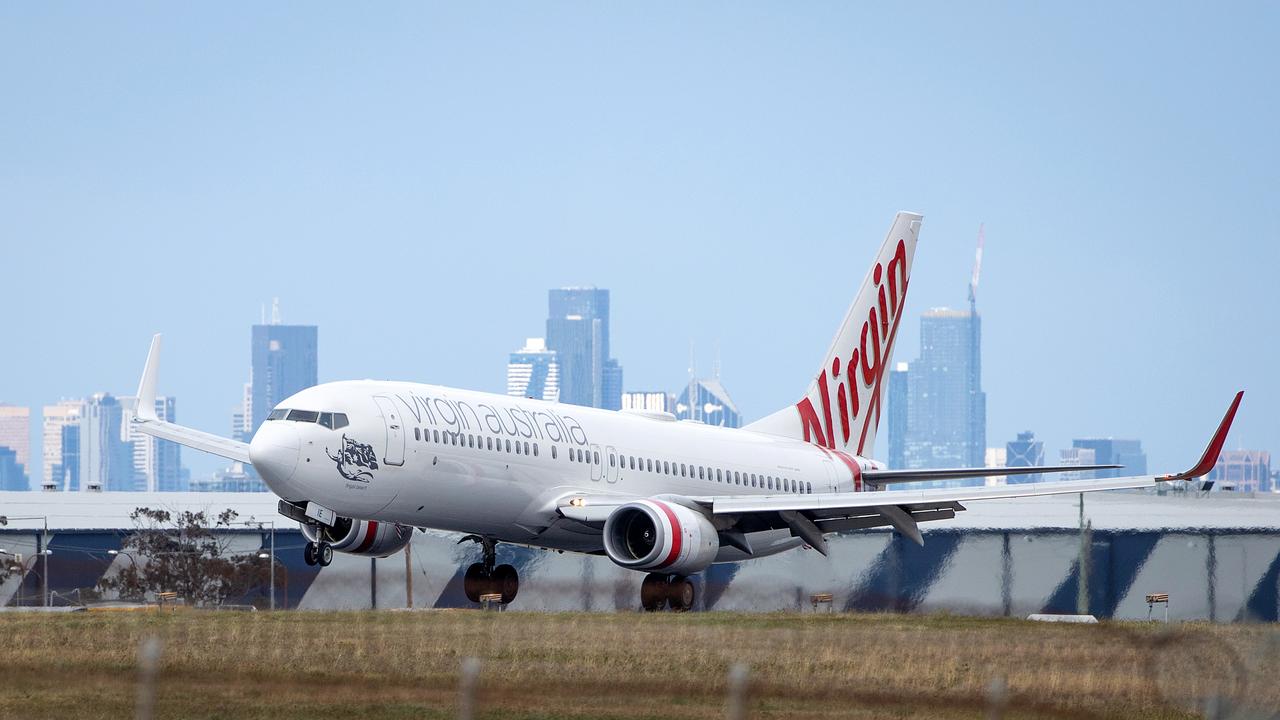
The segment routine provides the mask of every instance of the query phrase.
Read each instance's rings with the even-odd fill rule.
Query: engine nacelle
[[[413,528],[404,525],[367,520],[356,520],[339,516],[334,526],[321,528],[319,538],[313,527],[302,523],[302,532],[307,539],[313,542],[322,540],[331,544],[333,551],[368,557],[386,557],[404,548],[411,541]]]
[[[706,568],[716,557],[719,547],[718,533],[705,515],[681,505],[665,501],[646,499],[627,503],[616,508],[605,521],[603,536],[606,553],[616,564],[630,569],[646,571],[660,571],[683,575],[696,573]]]

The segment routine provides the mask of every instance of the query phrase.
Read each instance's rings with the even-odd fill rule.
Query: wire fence
[[[1251,644],[1249,653],[1241,654],[1235,646],[1206,635],[1168,627],[1155,633],[1134,631],[1119,626],[1108,633],[1109,642],[1130,642],[1148,660],[1137,670],[1154,687],[1161,700],[1173,709],[1211,720],[1249,720],[1280,717],[1280,708],[1275,705],[1276,672],[1280,667],[1280,631],[1271,626],[1260,630],[1260,642]],[[1006,677],[998,674],[989,681],[981,698],[972,701],[911,699],[913,705],[938,703],[938,710],[971,711],[973,715],[998,720],[1010,714],[1076,718],[1115,717],[1113,713],[1066,708],[1034,698],[1033,694],[1013,692]],[[165,642],[158,634],[142,637],[136,652],[137,669],[135,715],[138,720],[153,720]],[[484,661],[478,656],[465,656],[458,661],[456,676],[456,717],[460,720],[474,720],[483,709]],[[728,666],[723,683],[724,718],[742,720],[751,716],[753,690],[761,688],[749,664],[737,661]],[[872,691],[841,696],[842,707],[852,710],[849,699],[869,710],[901,704],[903,698]],[[1128,672],[1126,668],[1115,668],[1118,673]]]

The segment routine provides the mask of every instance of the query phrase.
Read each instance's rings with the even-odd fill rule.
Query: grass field
[[[162,641],[156,693],[156,718],[454,718],[460,662],[468,656],[481,659],[476,715],[483,718],[724,718],[727,668],[739,661],[750,666],[748,716],[758,718],[987,717],[987,689],[994,678],[1007,680],[1007,717],[1200,718],[1203,699],[1280,709],[1280,641],[1274,626],[1186,624],[1169,627],[1151,624],[1052,625],[1010,620],[933,616],[817,614],[538,614],[467,611],[218,613],[191,611],[174,613],[0,614],[0,718],[132,718],[137,687],[139,643],[151,635]]]

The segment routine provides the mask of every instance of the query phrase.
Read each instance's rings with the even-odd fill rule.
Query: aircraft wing
[[[689,498],[714,515],[738,515],[740,520],[768,528],[790,528],[793,534],[825,554],[826,546],[823,535],[830,532],[890,525],[919,544],[924,544],[917,522],[953,518],[956,511],[964,510],[963,502],[1154,487],[1155,483],[1194,479],[1207,474],[1215,465],[1243,395],[1238,392],[1197,464],[1185,472],[1168,475],[1148,475],[1081,481],[1042,482],[1000,486],[810,494],[713,496]]]
[[[250,463],[249,444],[159,420],[155,413],[155,403],[161,335],[156,333],[152,341],[139,387],[135,412],[132,421],[139,431],[149,435],[241,462]]]
[[[862,480],[877,486],[893,483],[919,482],[966,478],[1068,472],[1076,472],[1119,468],[1123,466],[1111,464],[1104,465],[1004,467],[890,470],[869,470],[862,473]]]

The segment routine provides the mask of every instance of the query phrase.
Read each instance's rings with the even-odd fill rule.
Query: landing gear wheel
[[[674,576],[668,580],[668,601],[672,610],[678,612],[684,612],[692,609],[695,601],[695,589],[692,579],[678,576]]]
[[[645,576],[641,586],[641,604],[644,611],[652,612],[662,610],[666,604],[668,593],[666,574],[650,573]]]
[[[308,542],[304,548],[304,562],[309,566],[314,566],[318,563],[316,542]]]
[[[501,594],[501,603],[505,605],[511,603],[518,593],[519,585],[518,573],[512,565],[504,564],[495,568],[490,579],[490,592]]]
[[[469,601],[479,604],[481,594],[487,594],[491,578],[483,563],[473,563],[467,569],[464,575],[464,592]]]
[[[321,542],[318,547],[317,554],[317,563],[322,567],[328,567],[331,563],[333,559],[333,550],[331,544],[326,542]]]

